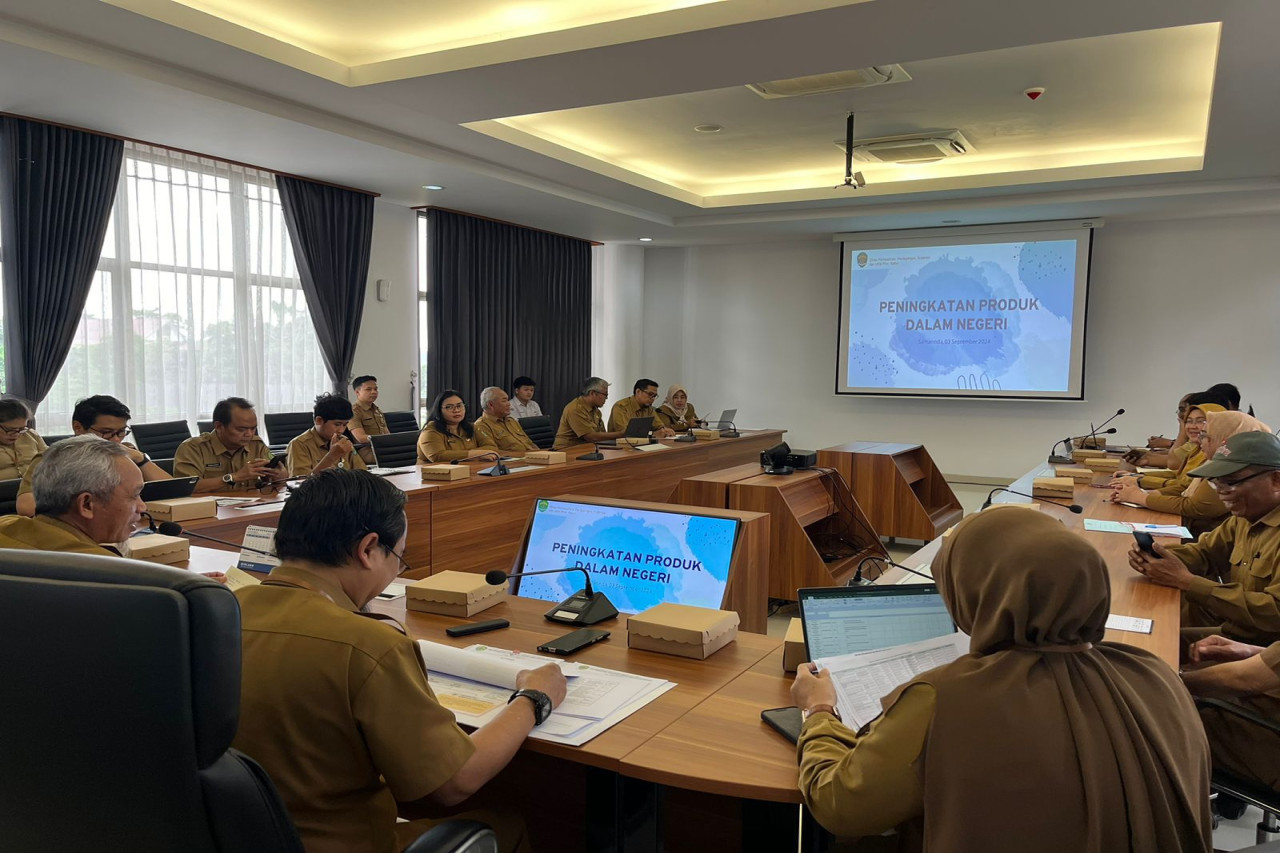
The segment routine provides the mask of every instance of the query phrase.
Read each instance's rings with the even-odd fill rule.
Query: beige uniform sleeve
[[[1228,511],[1215,490],[1206,484],[1202,484],[1192,490],[1190,495],[1183,495],[1184,488],[1169,487],[1156,494],[1148,494],[1146,498],[1146,506],[1153,510],[1181,515],[1190,518],[1212,519],[1227,515]]]
[[[19,496],[31,493],[32,489],[31,486],[33,475],[41,463],[44,455],[41,453],[32,458],[22,476],[22,480],[17,493]]]
[[[376,667],[353,699],[352,711],[366,742],[374,765],[397,801],[413,801],[429,795],[456,774],[475,751],[474,743],[457,725],[452,713],[440,705],[430,687],[412,642],[399,643],[378,661]]]
[[[1193,590],[1201,580],[1210,586],[1216,586],[1216,581],[1210,579],[1229,575],[1230,559],[1233,548],[1237,525],[1229,521],[1217,528],[1203,535],[1193,543],[1165,546],[1168,551],[1184,563],[1192,573],[1200,577],[1193,580]]]
[[[194,439],[189,439],[182,442],[175,451],[173,466],[174,477],[204,477],[205,473],[202,459],[193,443]]]
[[[857,837],[881,833],[923,813],[923,788],[914,765],[923,748],[936,706],[936,690],[929,684],[917,684],[906,688],[896,702],[860,736],[829,714],[815,714],[804,725],[797,745],[800,764],[799,784],[803,799],[819,823],[838,837]]]
[[[607,427],[607,431],[614,432],[626,429],[629,424],[630,416],[630,409],[627,405],[627,400],[620,400],[613,405],[611,409]],[[579,435],[584,434],[580,432]]]
[[[304,433],[290,441],[287,447],[287,467],[292,477],[300,477],[310,474],[319,460],[315,454],[316,448],[308,433]],[[320,459],[324,455],[322,451]]]
[[[592,417],[593,413],[598,415],[598,411],[575,407],[573,410],[566,409],[562,420],[572,431],[575,436],[580,439],[587,434],[603,430],[601,420],[597,417]]]

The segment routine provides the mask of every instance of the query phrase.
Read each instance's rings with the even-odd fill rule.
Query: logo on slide
[[[868,256],[866,252],[860,252],[856,257],[857,265],[861,268],[865,268],[868,262]]]
[[[543,499],[538,501],[537,506],[537,510],[540,512],[544,511],[548,508],[549,504],[548,500]]]

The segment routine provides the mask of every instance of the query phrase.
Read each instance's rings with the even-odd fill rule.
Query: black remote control
[[[446,634],[453,637],[464,636],[509,627],[510,623],[505,619],[493,619],[480,622],[452,626],[446,629]]]

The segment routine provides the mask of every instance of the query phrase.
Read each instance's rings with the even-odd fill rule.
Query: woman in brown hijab
[[[970,654],[911,680],[883,700],[884,714],[858,734],[844,726],[828,710],[836,699],[828,675],[800,667],[792,697],[808,714],[799,742],[801,792],[817,820],[838,836],[874,835],[899,826],[899,850],[937,850],[952,853],[1172,853],[1211,850],[1208,746],[1192,703],[1173,670],[1147,651],[1102,640],[1110,603],[1108,572],[1101,556],[1085,540],[1046,515],[1016,507],[997,507],[964,520],[946,540],[932,566],[938,587],[959,629],[970,635]]]

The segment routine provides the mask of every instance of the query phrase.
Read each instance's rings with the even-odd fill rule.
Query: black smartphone
[[[272,456],[267,462],[267,467],[281,468],[286,466],[287,462],[287,456]]]
[[[604,630],[584,628],[569,633],[538,646],[539,651],[566,656],[589,645],[604,640],[610,636],[610,632]]]
[[[803,723],[802,714],[798,707],[790,706],[761,711],[761,719],[793,744],[797,743]]]
[[[1154,549],[1154,540],[1151,534],[1140,531],[1133,531],[1133,535],[1141,551],[1151,557],[1158,559],[1159,557]]]
[[[453,637],[465,636],[509,627],[510,623],[507,619],[498,618],[474,623],[470,623],[451,626],[445,629],[446,634]]]

